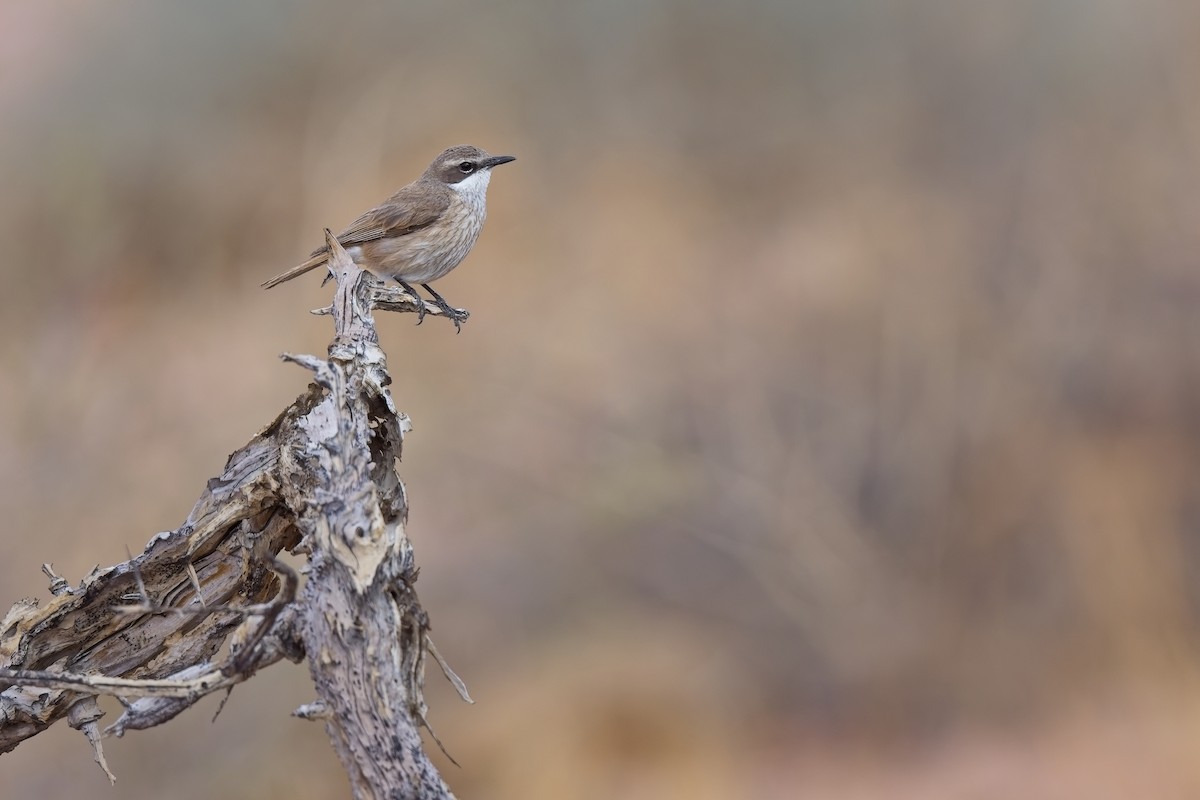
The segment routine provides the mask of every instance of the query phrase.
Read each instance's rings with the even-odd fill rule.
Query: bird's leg
[[[456,328],[456,333],[461,333],[461,324],[470,316],[468,311],[452,307],[445,301],[443,297],[439,294],[427,284],[422,284],[422,287],[431,294],[434,299],[434,303],[446,316],[452,320]]]
[[[397,281],[406,292],[414,297],[417,303],[418,325],[422,323],[426,313],[425,302],[421,295],[407,283],[403,281]]]

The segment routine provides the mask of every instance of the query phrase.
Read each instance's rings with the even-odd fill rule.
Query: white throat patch
[[[478,171],[461,181],[450,186],[467,206],[479,214],[486,214],[486,193],[490,178],[490,168]]]

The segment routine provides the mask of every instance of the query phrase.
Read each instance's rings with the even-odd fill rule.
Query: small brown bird
[[[403,187],[380,205],[363,214],[336,237],[357,266],[381,277],[393,279],[417,299],[422,299],[409,284],[418,283],[432,295],[433,301],[454,323],[457,331],[467,314],[452,307],[428,284],[452,271],[469,253],[481,232],[486,216],[486,194],[492,167],[516,160],[513,156],[492,156],[475,146],[461,145],[447,149],[434,160],[419,179]],[[263,288],[270,288],[327,263],[327,247],[313,251],[308,260],[262,284]],[[424,303],[418,309],[418,325],[424,319]]]

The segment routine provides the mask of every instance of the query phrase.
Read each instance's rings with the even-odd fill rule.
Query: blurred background
[[[281,351],[325,353],[330,321],[306,313],[328,301],[315,274],[265,293],[257,286],[412,178],[446,145],[466,142],[520,158],[494,175],[488,226],[472,256],[436,288],[473,315],[459,337],[444,320],[380,315],[398,405],[414,419],[403,462],[424,600],[440,647],[479,701],[465,707],[437,674],[429,675],[431,722],[462,768],[439,762],[461,798],[1192,798],[1200,795],[1200,6],[1180,0],[1017,0],[1005,3],[857,0],[403,2],[3,0],[0,16],[0,606],[46,592],[45,561],[73,581],[180,523],[222,462],[305,388],[307,373],[277,360]],[[166,726],[106,745],[119,785],[109,791],[83,737],[62,723],[0,759],[2,797],[345,798],[348,785],[321,727],[287,716],[313,695],[304,666],[279,665],[238,690],[214,724],[215,698]]]

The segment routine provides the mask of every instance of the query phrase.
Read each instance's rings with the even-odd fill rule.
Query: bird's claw
[[[470,316],[469,312],[464,309],[455,308],[449,305],[440,294],[426,283],[421,285],[430,293],[433,299],[433,304],[448,318],[454,323],[456,330],[456,335],[461,332],[461,326]]]
[[[412,286],[400,280],[400,286],[414,299],[418,316],[418,320],[417,325],[421,325],[427,312],[425,300],[421,296]]]
[[[461,332],[462,323],[469,319],[470,313],[465,309],[448,307],[446,305],[445,310],[448,316],[454,324],[456,329],[456,335]]]
[[[446,317],[452,321],[456,329],[456,334],[461,333],[461,325],[469,318],[470,314],[466,309],[455,308],[439,298],[433,302],[443,313]]]

